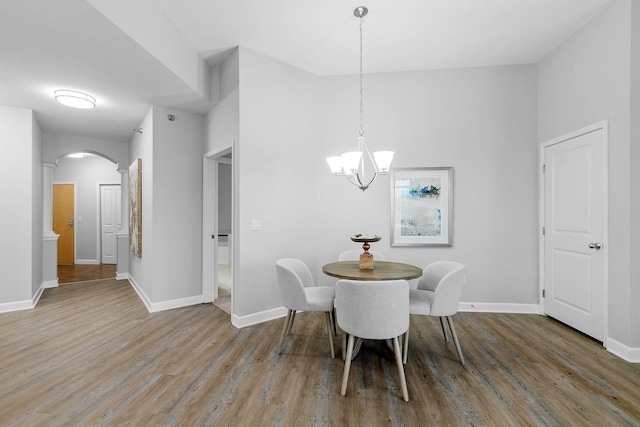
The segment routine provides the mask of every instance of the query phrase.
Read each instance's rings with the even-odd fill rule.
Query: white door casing
[[[542,301],[544,313],[606,344],[607,249],[607,150],[607,125],[603,122],[544,143],[541,147],[541,218],[543,234],[541,238],[541,286],[545,296]]]
[[[101,203],[101,217],[101,262],[103,264],[117,264],[117,242],[116,233],[122,228],[121,201],[121,185],[100,185]]]

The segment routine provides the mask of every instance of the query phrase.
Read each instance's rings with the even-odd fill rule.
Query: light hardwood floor
[[[322,316],[314,313],[300,313],[280,356],[276,351],[283,319],[237,330],[230,324],[228,315],[214,305],[200,305],[150,314],[127,281],[106,280],[65,285],[45,291],[36,309],[0,314],[0,426],[51,426],[74,425],[191,426],[310,426],[549,425],[640,425],[640,366],[625,362],[604,350],[601,345],[549,318],[533,315],[459,313],[454,318],[467,364],[461,367],[454,346],[443,341],[438,320],[413,316],[409,360],[405,366],[410,402],[403,402],[392,355],[383,343],[367,341],[353,363],[346,398],[339,395],[344,362],[330,359]]]
[[[58,275],[58,284],[71,283],[101,279],[110,279],[116,277],[116,265],[112,264],[84,265],[78,264],[60,264],[57,269]]]

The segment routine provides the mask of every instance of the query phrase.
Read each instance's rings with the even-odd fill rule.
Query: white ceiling
[[[365,5],[370,11],[364,22],[364,73],[536,63],[607,6],[611,0],[360,0],[348,2],[343,0],[111,0],[110,7],[125,15],[131,12],[133,3],[152,9],[166,20],[211,64],[217,61],[216,53],[240,45],[318,75],[358,73],[358,19],[351,14],[356,6]],[[127,142],[133,131],[153,104],[201,113],[209,108],[200,95],[116,26],[85,0],[2,0],[0,19],[0,104],[33,109],[43,131]],[[73,89],[87,92],[98,99],[97,108],[90,110],[74,110],[56,103],[53,98],[54,89]]]

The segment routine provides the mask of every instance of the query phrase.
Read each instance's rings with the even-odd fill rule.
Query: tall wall
[[[32,180],[31,203],[32,208],[31,247],[31,295],[35,296],[43,282],[43,208],[43,194],[42,135],[41,128],[32,113],[31,146],[32,146],[31,165]]]
[[[151,109],[140,124],[143,133],[134,133],[130,146],[129,158],[131,164],[141,158],[142,162],[142,252],[140,256],[129,254],[129,273],[148,307],[153,299],[152,274],[152,264],[154,248],[153,221],[153,200],[154,196],[153,163],[153,137],[154,133],[153,120],[153,109]]]
[[[62,157],[58,161],[58,165],[53,171],[53,183],[76,183],[76,213],[75,234],[76,243],[75,252],[75,262],[79,264],[101,264],[100,247],[100,184],[121,184],[121,177],[115,164],[101,157],[74,158]]]
[[[609,257],[608,296],[608,336],[627,345],[637,347],[640,343],[640,328],[631,319],[638,319],[637,308],[631,301],[638,302],[640,282],[639,271],[634,267],[634,277],[630,276],[634,262],[631,255],[640,242],[637,230],[640,219],[638,215],[632,215],[631,193],[637,194],[638,180],[634,180],[632,172],[630,159],[639,155],[631,145],[632,115],[631,37],[632,5],[631,0],[616,0],[603,12],[553,52],[539,64],[538,140],[542,142],[606,119],[609,124],[609,139],[608,154],[609,166],[608,185],[609,221],[608,225]],[[633,105],[637,105],[637,77],[634,77],[635,101]],[[636,9],[634,28],[638,25]],[[635,210],[637,214],[637,197]]]
[[[199,115],[153,106],[153,202],[152,207],[153,217],[152,302],[173,301],[191,297],[202,297],[202,159],[204,135],[203,117]],[[170,122],[167,118],[169,114],[175,115],[175,120]]]
[[[317,186],[319,146],[322,142],[318,135],[318,117],[320,101],[318,77],[241,47],[239,57],[239,139],[234,157],[238,168],[236,172],[236,193],[238,201],[238,220],[234,235],[236,244],[234,248],[234,313],[241,316],[282,306],[275,274],[275,259],[293,256],[303,260],[315,271],[317,266],[316,241],[318,231]],[[260,220],[262,228],[258,231],[250,231],[251,220]]]
[[[454,236],[451,248],[426,248],[390,247],[390,200],[389,177],[381,177],[365,192],[330,174],[323,157],[352,149],[357,140],[359,96],[357,76],[317,77],[241,47],[238,51],[239,83],[207,116],[207,151],[214,151],[235,139],[235,120],[240,124],[234,160],[236,164],[237,227],[234,266],[234,303],[236,315],[248,315],[280,306],[274,267],[275,259],[294,256],[308,263],[320,285],[334,282],[320,272],[322,264],[335,260],[340,251],[357,248],[348,236],[362,231],[382,235],[384,240],[374,245],[391,259],[422,265],[438,259],[458,259],[468,266],[468,283],[463,300],[476,303],[537,305],[538,300],[536,99],[538,94],[536,65],[365,75],[365,129],[371,149],[393,148],[397,153],[392,167],[454,166]],[[251,220],[260,220],[263,228],[257,232],[250,229]]]
[[[220,87],[220,100],[218,104],[211,109],[205,118],[205,147],[204,152],[217,152],[231,146],[233,141],[238,141],[239,137],[239,51],[237,48],[224,63],[219,68],[219,72],[214,74],[220,78],[214,84]]]
[[[0,181],[4,198],[7,202],[0,211],[0,221],[5,224],[0,252],[0,311],[10,310],[30,307],[34,297],[42,283],[42,250],[43,246],[42,203],[42,143],[40,129],[33,115],[32,110],[7,106],[0,106],[0,145],[5,161],[0,171]]]
[[[630,260],[640,260],[640,184],[640,142],[640,95],[640,4],[632,1],[631,6],[631,108],[631,131],[630,140],[635,142],[630,145],[631,189],[631,211]],[[640,262],[631,262],[631,284],[630,307],[640,307]],[[631,309],[630,323],[632,326],[629,344],[636,348],[640,348],[640,310]]]
[[[142,256],[129,255],[129,274],[150,312],[194,304],[202,301],[202,157],[204,134],[203,117],[195,114],[153,106],[141,124],[142,134],[135,134],[130,145],[130,160],[142,159]],[[170,114],[176,116],[174,121],[167,119]]]
[[[491,303],[495,309],[502,304],[537,304],[537,175],[536,120],[537,75],[535,65],[512,66],[364,75],[364,130],[370,150],[394,149],[395,153],[392,168],[433,167],[453,167],[453,242],[451,247],[391,247],[390,176],[379,177],[364,193],[347,182],[346,178],[332,176],[324,160],[327,156],[349,150],[355,145],[358,129],[359,97],[357,76],[343,76],[324,79],[322,92],[323,114],[320,130],[320,152],[314,160],[318,169],[319,192],[318,215],[319,232],[315,242],[320,264],[335,261],[340,251],[359,248],[348,237],[357,233],[378,234],[383,239],[371,246],[385,254],[387,259],[423,266],[437,260],[457,260],[467,267],[467,283],[461,300],[472,303]],[[331,282],[318,271],[321,282]]]

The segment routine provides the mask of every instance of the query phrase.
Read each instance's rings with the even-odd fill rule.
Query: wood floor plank
[[[453,343],[444,342],[438,319],[412,315],[409,357],[405,372],[410,400],[404,403],[393,355],[384,342],[366,341],[352,365],[346,397],[339,394],[344,364],[340,358],[330,359],[324,319],[321,313],[299,313],[291,334],[287,338],[281,355],[277,351],[283,319],[237,330],[230,323],[228,314],[213,305],[200,305],[149,314],[128,282],[111,279],[71,284],[45,290],[35,310],[0,314],[0,426],[127,425],[148,426],[239,425],[312,426],[465,425],[484,426],[507,425],[640,425],[640,365],[627,363],[606,351],[600,344],[548,317],[533,315],[460,313],[453,317],[467,364],[461,366]]]

